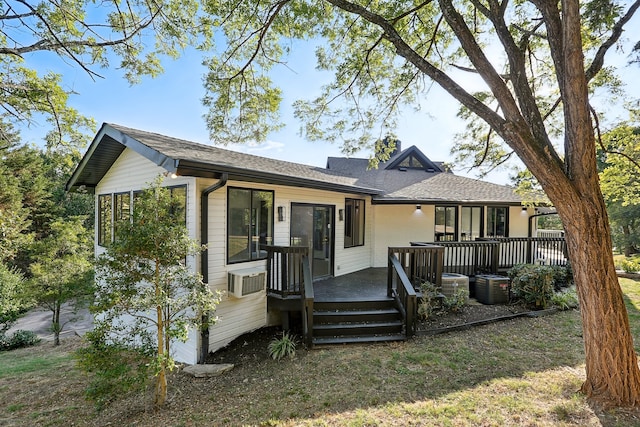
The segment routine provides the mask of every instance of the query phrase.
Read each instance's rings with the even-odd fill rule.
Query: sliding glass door
[[[334,210],[334,206],[301,204],[292,204],[291,211],[291,246],[305,246],[309,248],[312,273],[314,279],[330,276],[333,272],[333,263],[334,249],[333,245],[334,237],[333,230]]]

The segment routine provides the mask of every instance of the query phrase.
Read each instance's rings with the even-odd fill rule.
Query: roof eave
[[[316,189],[334,191],[344,193],[351,193],[371,195],[378,195],[383,192],[378,189],[369,188],[303,178],[287,175],[282,175],[221,165],[213,165],[205,163],[193,162],[182,160],[178,162],[177,171],[178,175],[185,175],[201,177],[217,177],[226,172],[231,180],[264,183],[279,185],[294,186]]]
[[[94,188],[100,180],[104,177],[104,173],[96,177],[94,180],[86,182],[79,182],[86,168],[94,158],[94,154],[101,144],[106,144],[110,140],[132,150],[150,160],[170,173],[177,171],[178,160],[163,154],[158,151],[147,146],[136,139],[120,131],[105,123],[104,122],[101,128],[96,135],[87,151],[72,175],[65,185],[65,189],[68,191],[82,186]],[[113,156],[109,158],[95,160],[110,163],[109,167],[114,163],[118,156]]]
[[[372,204],[384,205],[399,204],[423,204],[428,205],[428,204],[451,205],[472,205],[495,206],[502,206],[506,205],[511,206],[522,206],[522,201],[508,200],[503,201],[497,200],[457,200],[443,199],[431,198],[409,198],[387,197],[372,197]]]

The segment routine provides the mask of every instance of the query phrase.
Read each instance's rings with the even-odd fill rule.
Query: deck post
[[[389,297],[393,297],[393,268],[390,256],[392,253],[392,251],[390,247],[388,250],[388,254],[387,281],[387,296]]]
[[[301,281],[302,295],[302,312],[303,334],[303,338],[308,348],[313,348],[313,321],[314,299],[313,283],[308,256],[302,255],[301,260],[303,276]]]
[[[501,249],[500,251],[501,246],[499,243],[498,244],[492,245],[490,251],[491,249],[491,261],[492,259],[491,266],[491,273],[493,274],[497,274],[498,272],[500,257]]]

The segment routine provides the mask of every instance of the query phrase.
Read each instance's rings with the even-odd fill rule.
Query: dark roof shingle
[[[104,124],[67,184],[67,188],[96,185],[124,149],[128,147],[169,170],[187,175],[213,177],[228,174],[229,179],[297,186],[372,195],[375,203],[401,203],[422,202],[503,203],[518,204],[522,199],[509,187],[455,175],[451,173],[409,168],[387,169],[384,163],[377,169],[368,170],[368,159],[328,157],[327,168],[322,168],[243,153],[113,124]],[[428,159],[414,146],[395,155],[386,164],[395,161],[405,153],[414,155],[418,153]]]

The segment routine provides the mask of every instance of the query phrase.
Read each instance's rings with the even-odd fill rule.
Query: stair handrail
[[[405,333],[407,337],[415,336],[417,313],[417,295],[403,267],[394,253],[389,253],[389,280],[394,281],[396,286],[391,283],[387,284],[389,288],[395,289],[395,293],[394,297],[398,305],[398,308],[402,315],[405,325]]]
[[[302,312],[302,325],[303,339],[308,349],[313,347],[313,322],[314,296],[313,283],[309,259],[307,255],[303,255],[302,260],[303,280],[301,284],[302,288],[301,308]]]

